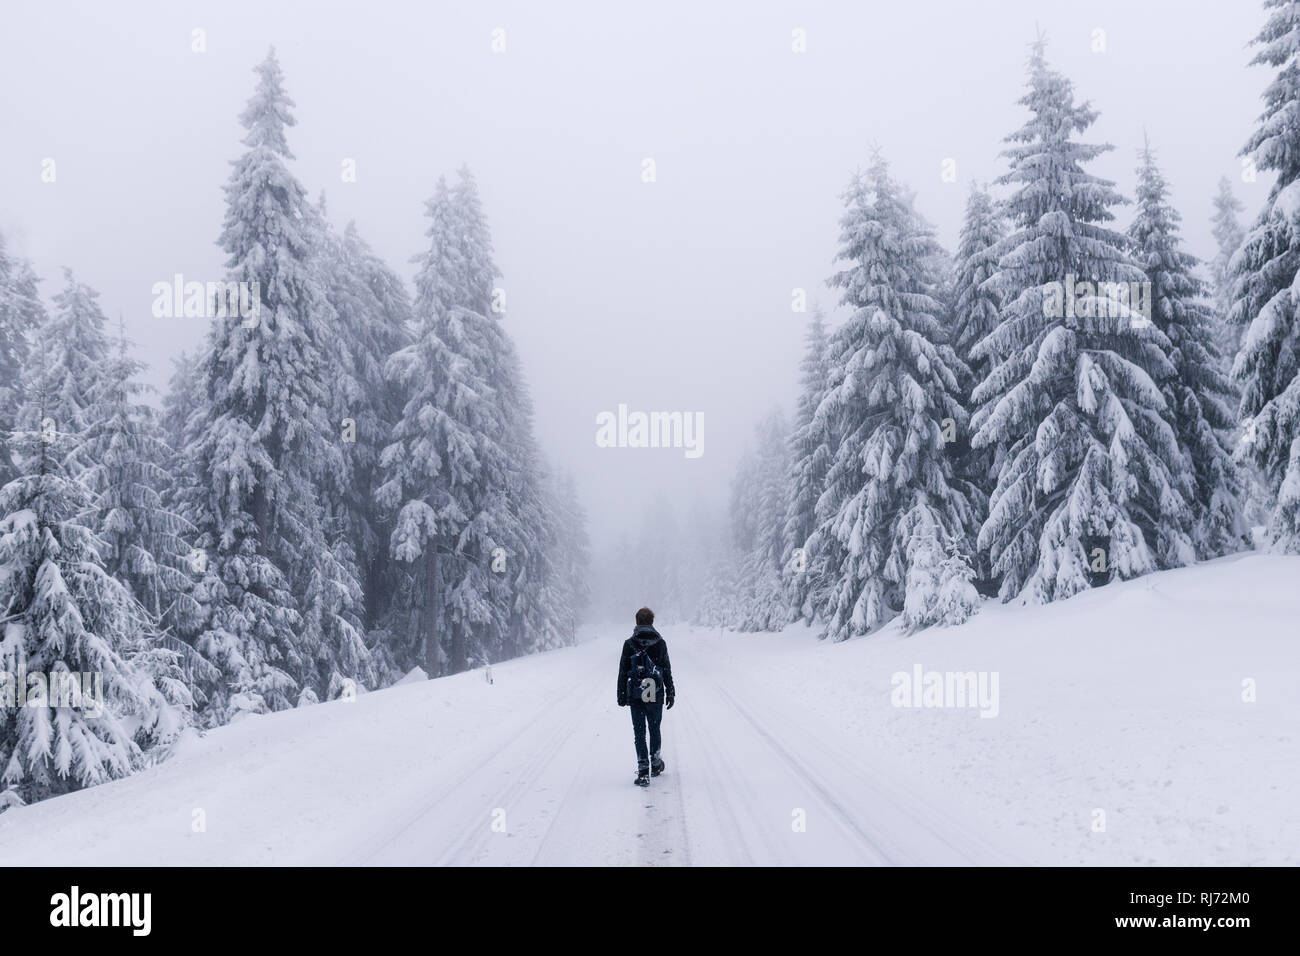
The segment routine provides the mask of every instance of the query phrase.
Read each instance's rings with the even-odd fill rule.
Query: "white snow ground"
[[[666,773],[644,791],[634,787],[630,719],[614,702],[618,651],[629,625],[573,648],[495,666],[490,686],[479,671],[431,682],[410,682],[362,697],[256,718],[184,742],[172,759],[133,778],[0,814],[0,865],[423,864],[942,864],[955,863],[1300,864],[1300,816],[1294,809],[1300,774],[1300,558],[1249,555],[1145,577],[1040,609],[987,605],[967,626],[906,636],[893,629],[840,645],[821,644],[802,626],[778,635],[736,635],[664,625],[678,686],[678,705],[664,716]],[[998,716],[982,719],[976,709],[893,707],[891,675],[925,670],[998,673]],[[1242,700],[1245,680],[1255,681],[1257,701]]]

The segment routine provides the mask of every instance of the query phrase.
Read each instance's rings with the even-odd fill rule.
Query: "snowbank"
[[[902,635],[895,626],[863,639],[828,646],[800,626],[779,635],[728,636],[720,642],[735,666],[752,680],[802,699],[806,706],[996,826],[1017,832],[1016,846],[1037,848],[1034,859],[1045,864],[1300,865],[1300,815],[1294,811],[1300,784],[1300,557],[1238,555],[1117,584],[1052,605],[1031,607],[986,603],[978,616],[960,627]],[[977,708],[910,708],[891,705],[892,674],[912,671],[918,663],[924,670],[997,673],[1000,700],[997,718],[981,718]]]

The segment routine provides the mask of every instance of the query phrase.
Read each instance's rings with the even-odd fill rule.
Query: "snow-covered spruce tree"
[[[172,371],[157,419],[160,440],[168,455],[161,465],[167,479],[160,487],[162,507],[179,518],[184,508],[182,498],[197,482],[185,453],[186,424],[199,405],[203,390],[198,375],[199,360],[185,351],[172,359]],[[220,673],[187,642],[199,631],[204,611],[195,596],[194,539],[196,529],[186,522],[181,537],[185,547],[179,567],[186,577],[178,593],[170,594],[161,622],[169,645],[180,652],[191,675],[197,670],[215,679]],[[191,676],[190,684],[194,697],[196,712],[202,712],[208,702],[197,676]]]
[[[1228,369],[1240,347],[1242,327],[1227,320],[1232,304],[1232,279],[1230,265],[1232,257],[1241,245],[1245,232],[1237,217],[1245,206],[1233,193],[1230,180],[1225,176],[1220,179],[1214,202],[1214,214],[1212,218],[1212,234],[1216,242],[1216,254],[1210,265],[1211,279],[1216,309],[1215,338]]]
[[[378,485],[378,459],[401,409],[401,396],[384,378],[383,367],[389,356],[410,343],[411,308],[409,296],[400,278],[374,254],[352,223],[348,224],[339,240],[330,235],[328,275],[331,281],[330,297],[338,316],[343,348],[337,358],[341,373],[338,380],[338,423],[350,418],[355,429],[355,438],[344,445],[350,468],[344,493],[347,537],[355,542],[363,573],[369,622],[378,621],[387,609],[383,598],[388,589],[389,565],[388,546],[392,516],[378,514],[373,492]]]
[[[17,413],[23,399],[20,386],[36,330],[46,322],[46,316],[37,291],[37,280],[30,263],[7,254],[4,238],[0,233],[0,487],[18,475],[15,457],[10,448],[10,437],[17,424]]]
[[[335,342],[327,350],[334,366],[329,385],[331,419],[340,435],[345,468],[324,486],[324,498],[333,551],[341,567],[349,597],[337,610],[365,631],[377,683],[388,683],[402,675],[392,651],[406,640],[393,632],[402,630],[408,618],[393,604],[403,582],[396,582],[388,546],[394,515],[381,511],[373,495],[379,484],[379,454],[388,442],[401,406],[399,393],[382,375],[387,357],[409,342],[410,300],[400,278],[375,255],[350,222],[340,238],[327,226],[323,196],[316,220],[319,249],[317,260],[335,317]],[[355,564],[359,579],[353,588],[345,570]]]
[[[307,239],[304,285],[323,291],[324,306],[311,311],[312,333],[325,365],[326,417],[333,431],[326,436],[338,454],[321,460],[313,477],[319,510],[318,527],[307,529],[320,546],[299,564],[294,579],[308,642],[317,647],[313,671],[304,681],[299,703],[316,703],[323,694],[336,698],[348,680],[369,686],[378,682],[366,638],[365,599],[358,549],[368,543],[361,533],[364,507],[374,504],[369,494],[361,495],[352,487],[358,480],[356,456],[352,455],[357,436],[355,406],[361,403],[355,373],[357,366],[353,337],[362,322],[344,320],[333,304],[337,270],[344,266],[325,217],[325,198],[322,192],[319,206],[305,203],[302,208],[303,234]]]
[[[1300,553],[1300,301],[1295,285],[1300,268],[1300,1],[1295,0],[1266,0],[1265,7],[1272,11],[1255,42],[1260,48],[1251,63],[1271,66],[1279,72],[1264,93],[1265,109],[1243,151],[1262,170],[1272,170],[1277,177],[1264,208],[1230,262],[1233,301],[1228,320],[1246,329],[1231,374],[1242,390],[1240,410],[1244,430],[1238,452],[1258,467],[1262,480],[1275,500],[1264,534],[1269,547],[1285,553]]]
[[[1003,306],[1000,324],[973,349],[973,358],[993,362],[992,370],[974,392],[973,445],[998,449],[999,476],[978,543],[987,552],[1004,601],[1023,593],[1036,603],[1066,598],[1092,586],[1091,574],[1128,578],[1190,559],[1188,508],[1182,490],[1188,483],[1158,384],[1176,373],[1167,357],[1171,345],[1160,329],[1124,304],[1129,297],[1104,293],[1146,278],[1126,253],[1127,238],[1105,226],[1121,199],[1111,183],[1085,172],[1083,165],[1111,147],[1074,141],[1097,117],[1088,104],[1075,104],[1071,82],[1047,66],[1040,41],[1030,59],[1028,91],[1020,102],[1031,111],[1029,122],[1008,137],[1009,172],[999,181],[1015,189],[1007,204],[1014,231],[998,246]]]
[[[1228,449],[1228,434],[1235,426],[1235,396],[1213,336],[1217,321],[1201,281],[1195,277],[1196,260],[1181,248],[1178,223],[1181,217],[1167,202],[1168,187],[1148,145],[1143,149],[1137,175],[1137,213],[1128,231],[1138,263],[1151,283],[1150,298],[1153,322],[1172,344],[1168,357],[1175,373],[1159,381],[1185,466],[1192,477],[1191,537],[1198,558],[1205,559],[1240,550],[1244,543],[1242,508],[1243,484]]]
[[[800,389],[796,405],[794,425],[789,441],[789,462],[783,530],[782,571],[786,585],[786,596],[793,618],[811,622],[814,616],[814,602],[811,598],[811,588],[818,579],[809,569],[807,558],[807,542],[816,526],[816,507],[834,451],[830,441],[835,429],[815,416],[827,388],[828,367],[825,316],[820,307],[815,306],[806,336],[805,352],[800,367]]]
[[[493,575],[494,601],[505,613],[498,612],[500,654],[505,657],[557,646],[565,642],[559,565],[556,559],[559,537],[554,520],[547,467],[534,436],[532,402],[516,349],[502,325],[503,304],[493,287],[500,273],[493,258],[491,238],[474,177],[467,167],[460,167],[452,196],[462,214],[465,264],[475,312],[485,316],[486,377],[506,427],[502,443],[507,455],[502,463],[506,509],[500,520],[499,546],[506,552],[504,570]]]
[[[968,365],[975,382],[982,381],[991,369],[989,359],[972,356],[973,348],[999,325],[1001,305],[996,279],[998,268],[997,246],[1007,235],[1007,224],[1001,210],[986,187],[977,184],[972,186],[968,197],[955,260],[955,281],[954,312],[951,342],[959,358]]]
[[[59,380],[47,368],[42,344],[38,364],[25,384],[28,405],[24,418],[47,426],[15,434],[20,476],[0,489],[0,628],[0,671],[16,682],[4,694],[25,694],[24,705],[0,707],[0,784],[10,796],[0,803],[31,802],[124,776],[142,764],[144,747],[169,740],[184,724],[188,693],[174,675],[176,659],[144,645],[153,625],[127,588],[102,567],[96,535],[78,520],[91,507],[91,493],[67,473],[65,464],[78,437],[49,428],[51,404],[41,388]]]
[[[693,606],[692,623],[711,627],[734,628],[744,614],[742,574],[740,564],[742,558],[732,540],[730,533],[711,535],[703,548],[704,566],[703,583],[698,600]]]
[[[561,619],[557,624],[561,633],[570,644],[576,639],[577,628],[591,601],[590,541],[587,529],[587,517],[578,497],[576,485],[572,474],[560,471],[552,479],[553,524],[556,531],[556,562],[559,585]]]
[[[128,355],[124,330],[119,330],[118,342],[94,386],[90,416],[93,420],[82,437],[83,454],[89,465],[81,478],[92,493],[92,505],[83,520],[101,539],[101,552],[106,570],[124,584],[157,622],[176,631],[193,625],[201,611],[190,593],[189,546],[183,536],[194,529],[165,505],[162,492],[171,482],[167,467],[174,455],[163,439],[155,411],[136,400],[146,389],[135,378],[145,366]]]
[[[733,481],[731,495],[731,515],[736,547],[741,555],[739,616],[731,624],[744,631],[777,631],[793,619],[782,571],[787,493],[788,456],[790,436],[784,415],[779,408],[769,413],[757,426],[754,447],[744,459]]]
[[[819,610],[829,636],[838,640],[876,630],[904,609],[911,548],[909,530],[932,522],[948,539],[967,549],[978,515],[979,491],[955,476],[944,438],[965,428],[968,418],[959,401],[961,363],[946,341],[939,318],[944,306],[936,298],[935,267],[941,252],[931,230],[889,177],[886,164],[877,156],[866,176],[857,176],[846,192],[839,257],[846,265],[829,283],[843,290],[842,302],[857,311],[830,337],[830,388],[816,415],[838,431],[836,451],[817,510],[818,527],[810,538],[810,563],[828,582],[825,607]]]
[[[992,371],[989,358],[973,356],[973,349],[999,324],[1002,305],[998,284],[998,245],[1007,235],[1007,224],[1002,211],[985,186],[973,185],[968,198],[955,261],[953,316],[950,339],[959,358],[969,373],[962,381],[962,403],[969,411],[973,389]],[[966,431],[957,435],[950,452],[954,456],[957,473],[981,489],[981,501],[993,491],[1001,464],[996,455],[997,447],[972,448],[970,432]],[[992,594],[997,585],[987,554],[978,550],[971,557],[978,582]]]
[[[978,610],[979,596],[972,582],[974,571],[967,556],[955,538],[947,533],[936,520],[934,510],[927,508],[915,508],[905,514],[900,525],[899,538],[905,542],[907,566],[902,622],[907,631],[915,631],[929,626],[959,623],[974,615]]]
[[[384,481],[375,493],[379,504],[398,514],[390,544],[393,558],[413,566],[415,582],[408,595],[415,615],[410,633],[422,643],[424,667],[430,679],[440,675],[445,661],[452,672],[465,669],[472,658],[482,658],[482,643],[499,623],[499,607],[493,599],[490,565],[505,511],[507,477],[506,422],[488,380],[500,330],[495,319],[484,313],[484,294],[471,270],[464,210],[443,177],[426,205],[430,249],[413,260],[419,263],[414,306],[415,341],[391,355],[384,369],[387,379],[401,389],[406,401],[381,458]],[[403,661],[414,664],[418,646],[404,649]]]
[[[446,667],[453,673],[484,659],[500,659],[556,645],[565,641],[559,567],[555,559],[559,537],[549,496],[547,471],[532,431],[532,407],[516,351],[500,322],[493,286],[499,272],[493,260],[490,234],[472,174],[463,167],[453,188],[442,182],[429,206],[431,250],[421,261],[416,308],[423,340],[395,354],[390,367],[397,381],[415,393],[394,433],[399,439],[420,436],[421,421],[408,417],[434,402],[443,404],[439,445],[395,442],[384,458],[389,480],[381,489],[380,504],[402,509],[393,538],[397,557],[422,563],[426,667],[435,675],[440,664],[429,656],[428,623],[444,638]],[[429,506],[445,508],[430,551],[419,539],[429,540]],[[430,372],[444,383],[437,395],[428,388]],[[427,455],[441,448],[447,460],[441,463]],[[412,365],[427,356],[437,365]],[[441,470],[440,481],[428,482]]]
[[[228,283],[241,283],[255,308],[215,317],[198,374],[199,402],[186,424],[185,451],[190,481],[180,495],[182,515],[198,530],[194,541],[202,556],[196,593],[205,617],[193,636],[195,647],[217,666],[223,677],[204,690],[210,701],[208,719],[216,724],[244,712],[262,712],[290,707],[303,691],[325,696],[345,678],[369,683],[368,655],[355,621],[356,571],[326,526],[323,488],[340,485],[345,471],[338,431],[329,420],[328,382],[335,371],[323,350],[337,342],[336,318],[320,278],[318,228],[303,189],[284,164],[291,157],[285,136],[292,103],[282,89],[281,71],[272,51],[257,69],[259,84],[242,116],[247,150],[233,165],[221,243],[228,256]]]
[[[198,406],[202,391],[198,384],[198,359],[184,351],[172,359],[172,371],[162,402],[160,421],[163,440],[172,451],[172,457],[168,463],[171,474],[175,476],[182,473],[181,453],[183,449],[186,423]]]
[[[43,402],[28,401],[19,417],[19,428],[34,434],[54,431],[69,438],[59,446],[69,456],[62,464],[70,477],[78,477],[92,462],[87,459],[83,439],[93,420],[96,388],[103,375],[110,351],[105,317],[97,302],[98,292],[77,281],[70,270],[65,270],[66,287],[54,299],[55,309],[36,331],[37,346],[42,350],[40,365],[32,368],[41,378],[32,380],[31,388],[43,396]],[[43,408],[44,419],[38,421],[33,417]]]
[[[504,629],[498,655],[507,658],[567,644],[572,632],[563,626],[569,617],[564,608],[559,550],[561,537],[549,474],[533,433],[533,410],[513,344],[505,337],[498,365],[503,377],[501,386],[493,390],[503,402],[509,451],[506,519],[501,531],[501,546],[507,554],[502,572],[494,576],[500,581],[499,598],[505,601]]]

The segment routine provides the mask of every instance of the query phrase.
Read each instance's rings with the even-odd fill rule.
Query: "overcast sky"
[[[313,197],[324,188],[335,225],[355,219],[364,238],[410,283],[410,257],[424,248],[423,204],[439,175],[468,162],[480,182],[507,294],[506,324],[519,346],[536,405],[539,436],[549,459],[578,477],[598,543],[639,522],[642,504],[655,489],[720,496],[755,422],[773,405],[793,402],[805,316],[791,312],[791,289],[804,288],[830,308],[840,189],[877,143],[952,249],[970,181],[999,175],[1001,139],[1021,124],[1027,47],[1039,27],[1047,34],[1049,59],[1102,114],[1088,138],[1118,147],[1093,167],[1131,195],[1136,152],[1146,130],[1170,181],[1191,252],[1212,254],[1208,220],[1218,178],[1227,174],[1253,216],[1268,185],[1242,183],[1237,153],[1253,126],[1268,72],[1247,65],[1263,13],[1253,0],[1161,0],[730,3],[499,3],[55,2],[9,4],[0,40],[0,227],[12,250],[35,260],[47,298],[59,289],[63,265],[100,291],[106,313],[122,316],[155,385],[166,384],[170,357],[201,342],[205,320],[151,317],[152,285],[178,273],[199,282],[220,278],[224,258],[217,246],[230,161],[241,151],[238,117],[254,85],[253,66],[275,45],[299,124],[289,133],[295,171]],[[594,417],[623,403],[639,409],[704,413],[704,456],[690,460],[679,450],[597,449]],[[357,182],[341,183],[342,162],[356,160]],[[791,50],[795,29],[806,30],[806,53]],[[46,158],[55,159],[56,182],[40,181]],[[956,183],[940,178],[946,158],[956,160]],[[641,181],[646,158],[654,159],[657,182]],[[193,52],[195,29],[203,30],[207,52]]]

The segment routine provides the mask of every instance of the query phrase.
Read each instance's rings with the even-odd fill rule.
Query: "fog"
[[[1255,3],[1118,2],[696,3],[222,3],[17,3],[6,8],[0,46],[0,225],[11,251],[34,260],[46,299],[60,288],[64,265],[98,290],[108,316],[121,316],[155,387],[166,385],[170,358],[201,343],[207,320],[152,316],[154,283],[221,278],[220,232],[229,162],[241,152],[238,116],[254,86],[253,67],[274,44],[296,105],[292,169],[314,196],[323,190],[335,225],[355,219],[364,238],[409,281],[411,256],[425,248],[423,206],[438,177],[466,162],[477,176],[494,235],[509,330],[518,345],[536,406],[537,432],[550,462],[576,474],[598,547],[639,524],[643,504],[659,491],[686,505],[697,494],[717,504],[754,425],[774,404],[792,404],[805,315],[791,310],[795,288],[832,309],[837,301],[825,284],[836,250],[840,190],[878,144],[950,250],[954,246],[969,183],[999,175],[1002,138],[1020,125],[1027,44],[1042,30],[1050,60],[1102,114],[1086,138],[1117,146],[1092,168],[1131,195],[1136,152],[1146,132],[1164,167],[1191,252],[1211,255],[1210,204],[1219,176],[1229,175],[1252,217],[1268,182],[1243,183],[1237,154],[1256,116],[1268,72],[1246,66],[1263,13]],[[597,416],[623,405],[634,411],[678,411],[703,418],[702,451],[597,447]],[[795,29],[806,31],[806,53],[791,50]],[[940,176],[946,159],[955,160],[955,182]],[[355,160],[356,182],[341,178],[346,160]],[[55,181],[41,181],[48,159],[55,161]]]

